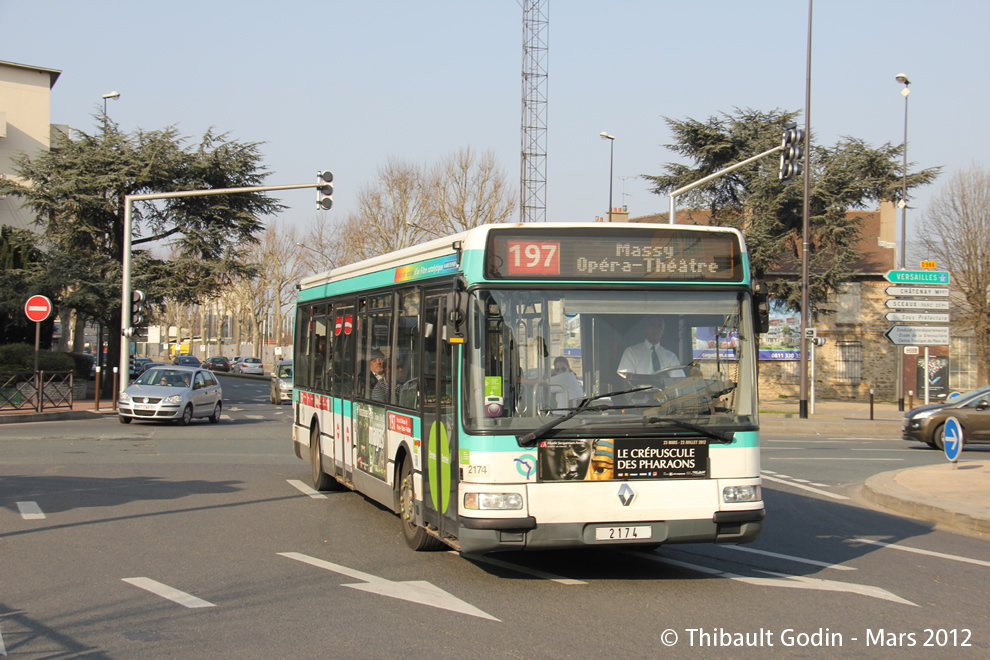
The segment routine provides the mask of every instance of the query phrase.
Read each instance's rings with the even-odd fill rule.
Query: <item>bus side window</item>
[[[420,312],[420,289],[407,289],[399,293],[395,348],[396,354],[396,368],[394,376],[396,404],[406,408],[418,408],[421,334],[422,330]]]

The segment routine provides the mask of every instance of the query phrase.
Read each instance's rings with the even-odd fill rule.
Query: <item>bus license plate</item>
[[[631,540],[652,539],[652,526],[633,526],[631,527],[596,527],[595,534],[596,541],[608,541]]]

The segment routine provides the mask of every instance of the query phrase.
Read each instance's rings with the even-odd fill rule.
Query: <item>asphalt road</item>
[[[405,548],[396,516],[355,493],[307,493],[308,467],[292,455],[289,439],[290,408],[268,404],[267,383],[223,378],[226,402],[223,422],[182,427],[116,423],[116,419],[5,425],[0,436],[0,655],[30,658],[309,658],[313,657],[554,658],[606,655],[617,657],[986,657],[990,646],[986,593],[990,590],[990,548],[987,541],[871,510],[854,493],[865,475],[939,457],[894,439],[766,437],[763,459],[768,517],[762,538],[750,546],[674,545],[652,552],[602,550],[465,557],[449,552],[415,553]]]

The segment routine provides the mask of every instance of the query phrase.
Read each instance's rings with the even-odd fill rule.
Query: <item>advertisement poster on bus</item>
[[[357,450],[357,468],[362,471],[381,479],[386,479],[386,469],[387,453],[385,448],[386,428],[386,415],[384,409],[368,404],[354,403],[355,423],[355,438]]]
[[[577,481],[592,480],[678,478],[707,478],[708,443],[703,439],[651,438],[603,438],[599,439],[553,439],[541,441],[538,451],[539,481]]]

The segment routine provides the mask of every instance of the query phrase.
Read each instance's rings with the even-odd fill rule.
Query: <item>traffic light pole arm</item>
[[[121,328],[122,340],[119,369],[119,391],[122,392],[129,384],[130,341],[126,334],[130,317],[130,308],[132,301],[131,270],[132,260],[132,204],[136,201],[152,200],[257,192],[311,188],[318,188],[322,183],[293,184],[272,186],[255,186],[220,189],[211,189],[128,195],[124,197],[124,212],[121,311]]]
[[[710,182],[742,167],[763,158],[778,152],[782,150],[784,146],[780,145],[738,163],[725,168],[692,183],[677,189],[669,193],[670,204],[669,217],[669,224],[675,224],[675,220],[676,198],[680,195]]]

